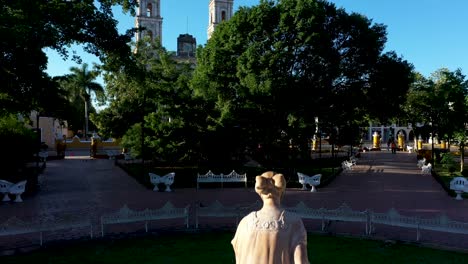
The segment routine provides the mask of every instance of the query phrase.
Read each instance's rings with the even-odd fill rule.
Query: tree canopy
[[[452,138],[454,132],[465,130],[465,126],[467,118],[467,110],[466,98],[468,94],[468,84],[464,75],[462,74],[460,69],[452,72],[447,69],[443,68],[436,71],[428,78],[425,77],[418,73],[415,74],[415,80],[407,94],[407,100],[404,109],[407,114],[409,121],[413,123],[421,123],[430,126],[434,133],[438,133],[440,137]]]
[[[193,150],[198,147],[200,126],[204,126],[199,114],[201,108],[196,99],[192,97],[192,92],[188,85],[192,74],[192,64],[178,63],[172,58],[172,54],[166,51],[157,41],[153,42],[148,38],[135,44],[137,52],[131,55],[132,64],[128,64],[115,71],[106,71],[105,78],[107,85],[107,93],[110,100],[110,106],[91,118],[106,136],[123,137],[123,145],[131,150],[134,154],[150,158],[173,162],[191,159],[200,151]]]
[[[96,100],[101,104],[105,104],[105,91],[101,84],[95,81],[96,77],[100,74],[96,69],[89,69],[87,63],[83,63],[80,67],[71,67],[70,69],[71,73],[57,78],[62,89],[66,92],[68,101],[71,105],[73,109],[68,115],[67,118],[68,124],[70,129],[75,130],[84,129],[84,134],[87,138],[89,130],[89,113],[96,112],[92,104],[92,95],[94,95]]]
[[[56,50],[65,58],[70,55],[68,49],[72,44],[83,44],[86,51],[99,57],[102,61],[113,62],[115,66],[131,52],[127,43],[131,41],[132,31],[120,36],[117,30],[117,22],[113,17],[112,6],[121,5],[124,11],[134,13],[134,8],[137,4],[137,0],[102,0],[70,1],[64,0],[36,1],[20,0],[14,1],[0,0],[0,54],[0,83],[0,109],[2,113],[28,112],[33,109],[43,110],[48,104],[42,100],[48,97],[43,94],[54,96],[56,89],[48,89],[52,86],[50,78],[45,72],[47,65],[47,57],[44,51],[45,48]],[[74,59],[79,60],[76,56],[72,55]]]
[[[419,123],[423,125],[422,127],[416,127],[416,133],[420,135],[427,136],[432,135],[444,140],[449,140],[456,139],[459,144],[461,156],[461,171],[463,171],[464,147],[467,139],[468,111],[468,82],[460,69],[453,71],[443,68],[436,71],[429,77],[425,77],[418,73],[415,73],[415,80],[407,94],[407,100],[403,108],[406,114],[407,120],[415,124]]]
[[[280,145],[284,148],[293,145],[300,146],[300,150],[307,150],[307,140],[311,138],[316,128],[315,117],[319,118],[321,130],[333,134],[336,129],[348,130],[347,137],[360,124],[371,119],[379,119],[383,122],[397,114],[412,78],[412,65],[392,52],[383,53],[386,37],[385,25],[376,24],[364,16],[356,13],[349,14],[326,1],[314,0],[281,0],[277,1],[261,1],[258,6],[240,8],[232,19],[219,25],[206,46],[197,51],[197,66],[192,84],[195,94],[208,101],[210,128],[219,130],[237,128],[245,145],[254,148],[260,143],[266,146]],[[350,144],[351,139],[340,138]]]

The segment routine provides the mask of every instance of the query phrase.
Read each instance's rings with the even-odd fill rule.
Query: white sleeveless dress
[[[296,247],[302,245],[307,249],[307,234],[302,221],[298,216],[293,213],[283,211],[278,219],[264,219],[257,217],[257,212],[252,212],[243,218],[239,224],[235,235],[231,243],[232,243],[235,253],[237,264],[287,264],[294,263],[294,254]],[[307,261],[304,263],[310,263]]]

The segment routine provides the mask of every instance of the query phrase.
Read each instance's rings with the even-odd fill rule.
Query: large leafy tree
[[[192,97],[192,91],[188,86],[192,72],[192,65],[183,63],[176,63],[168,52],[156,42],[146,39],[136,44],[137,52],[132,55],[133,64],[128,64],[117,71],[106,71],[105,77],[107,93],[110,100],[109,107],[103,110],[98,114],[93,116],[100,130],[114,137],[123,137],[123,144],[135,154],[172,163],[182,161],[193,160],[198,152],[199,132],[204,115],[199,115],[202,103]]]
[[[415,81],[408,92],[407,96],[407,100],[404,108],[410,121],[415,123],[418,122],[426,125],[429,129],[432,135],[438,134],[440,138],[449,140],[455,138],[460,142],[461,149],[463,148],[466,138],[466,127],[468,119],[467,113],[468,111],[467,99],[468,93],[468,84],[466,78],[462,73],[460,69],[453,71],[443,68],[436,71],[428,78],[416,73]]]
[[[68,48],[73,44],[83,44],[86,51],[93,54],[117,67],[121,58],[128,57],[130,50],[127,44],[131,38],[132,34],[120,35],[117,30],[117,22],[113,17],[111,7],[115,5],[121,5],[125,11],[133,12],[138,1],[130,0],[66,1],[62,0],[40,1],[32,1],[24,0],[12,1],[0,0],[0,9],[0,64],[0,113],[28,112],[33,109],[41,110],[48,102],[43,100],[55,94],[56,90],[50,89],[50,77],[45,73],[47,58],[44,49],[49,48],[57,51],[65,57],[69,56]]]
[[[62,83],[66,89],[68,89],[70,96],[70,101],[75,104],[78,98],[82,102],[84,115],[84,127],[85,137],[87,137],[89,130],[89,116],[88,116],[90,107],[92,107],[92,95],[94,95],[97,100],[104,103],[105,99],[104,88],[98,83],[95,80],[99,74],[99,72],[95,70],[88,69],[88,64],[84,63],[79,67],[70,67],[71,74],[65,76]]]
[[[414,72],[414,80],[406,94],[406,102],[403,107],[405,114],[404,118],[410,123],[414,124],[429,125],[432,119],[433,114],[432,109],[432,105],[434,100],[433,89],[433,82],[418,72]],[[426,132],[416,126],[415,126],[415,131],[416,135],[421,135]]]
[[[32,154],[38,151],[37,136],[36,138],[34,132],[29,129],[25,126],[25,122],[19,121],[17,116],[13,115],[2,115],[0,118],[0,136],[3,138],[2,147],[9,150],[0,152],[0,165],[2,169],[2,179],[13,181],[18,181],[15,177],[25,169],[24,166],[29,159],[31,158]]]
[[[428,78],[416,73],[415,81],[408,92],[405,109],[411,121],[425,124],[431,127],[431,129],[441,137],[450,139],[454,133],[465,129],[467,107],[466,102],[466,97],[468,92],[465,77],[459,70],[452,72],[447,69],[439,69]]]
[[[392,53],[382,54],[386,38],[385,26],[373,22],[360,14],[349,14],[326,1],[314,0],[282,0],[277,1],[261,1],[258,6],[240,9],[230,21],[219,25],[206,46],[198,51],[198,62],[193,81],[194,93],[208,101],[210,129],[221,132],[236,129],[241,135],[239,144],[248,149],[257,148],[258,144],[269,153],[273,148],[285,152],[291,146],[297,146],[303,151],[307,149],[307,141],[315,130],[315,117],[319,118],[321,129],[333,134],[337,131],[354,131],[357,125],[369,118],[389,119],[392,109],[397,109],[411,80],[411,65]],[[388,102],[385,109],[379,108],[376,99]],[[398,93],[384,92],[393,89],[390,84],[398,85]],[[226,132],[223,141],[232,141]],[[350,141],[341,136],[340,141]]]
[[[466,78],[462,73],[460,69],[458,69],[452,72],[447,69],[441,69],[433,73],[432,78],[434,85],[435,106],[438,110],[438,115],[436,115],[437,119],[435,121],[439,136],[446,139],[451,139],[455,132],[463,131],[466,129],[467,117],[467,112],[466,97],[468,94],[468,84]]]

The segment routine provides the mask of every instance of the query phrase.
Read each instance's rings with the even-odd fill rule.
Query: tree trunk
[[[462,142],[460,145],[460,158],[461,156],[460,163],[460,172],[463,172],[464,166],[464,145]]]
[[[88,131],[88,103],[86,99],[84,100],[85,106],[84,104],[85,118],[85,135],[84,133],[85,139],[87,139]]]

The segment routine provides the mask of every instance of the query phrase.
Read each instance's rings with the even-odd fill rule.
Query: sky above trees
[[[383,1],[367,0],[330,0],[339,7],[344,7],[347,12],[357,12],[365,15],[377,23],[382,23],[387,26],[388,38],[386,49],[393,50],[405,59],[414,64],[416,70],[427,76],[439,69],[444,67],[453,70],[461,68],[463,73],[468,70],[468,36],[466,28],[468,17],[465,13],[468,8],[468,1],[458,0],[441,1],[437,0],[414,0],[410,1],[404,0]],[[176,41],[179,34],[189,33],[195,36],[198,44],[206,45],[206,32],[208,21],[208,0],[177,0],[177,4],[171,0],[162,0],[161,5],[163,21],[163,46],[170,50],[176,50]],[[49,58],[48,73],[52,76],[67,74],[69,68],[77,65],[72,61],[65,61],[53,52],[48,52]],[[115,13],[119,23],[119,30],[123,32],[134,25],[134,18],[128,14],[124,15],[117,7]],[[258,4],[260,0],[234,0],[235,11],[240,6],[249,6]],[[90,63],[98,61],[92,56],[84,55],[84,61]],[[83,54],[79,48],[77,54]]]

